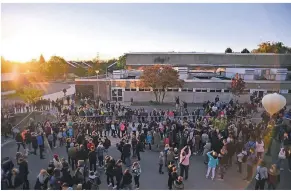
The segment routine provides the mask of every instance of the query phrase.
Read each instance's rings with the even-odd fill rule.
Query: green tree
[[[225,51],[225,53],[233,53],[233,50],[232,49],[228,47]]]
[[[281,42],[274,42],[266,41],[268,42],[264,42],[258,45],[258,48],[253,50],[252,52],[255,53],[275,53],[284,54],[291,53],[291,48],[287,46],[286,46]]]
[[[124,69],[126,65],[126,55],[125,54],[121,56],[120,56],[118,60],[117,59],[117,64],[116,68],[119,69]]]
[[[243,53],[250,53],[250,51],[246,48],[245,48],[240,52]]]
[[[78,77],[83,77],[87,76],[87,70],[85,68],[78,66],[80,67],[75,68],[74,71],[75,75],[80,76]]]
[[[25,102],[29,104],[35,103],[37,101],[42,97],[44,92],[41,90],[29,87],[25,87],[23,88],[17,92],[17,95]]]
[[[155,96],[156,102],[160,103],[163,102],[168,88],[181,87],[183,83],[180,79],[179,81],[179,75],[177,71],[175,70],[170,66],[164,65],[166,66],[155,65],[154,66],[150,66],[145,68],[141,77],[141,86],[148,88],[152,88]]]
[[[54,79],[65,74],[66,74],[68,68],[68,64],[66,62],[62,57],[56,56],[52,56],[49,61],[48,61],[46,70],[47,70],[48,75]]]

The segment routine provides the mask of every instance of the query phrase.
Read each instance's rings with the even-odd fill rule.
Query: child
[[[146,139],[146,141],[149,146],[149,150],[151,150],[152,138],[151,132],[148,132]]]
[[[164,152],[160,152],[159,159],[159,172],[160,174],[164,174],[163,170],[164,158]]]
[[[237,156],[238,168],[238,172],[241,173],[242,173],[242,163],[246,162],[247,157],[247,153],[243,148],[242,152],[240,152]]]
[[[134,176],[134,180],[137,191],[138,190],[140,185],[139,180],[141,173],[141,168],[139,163],[138,162],[134,162],[133,165],[132,169],[132,173]]]
[[[214,180],[215,174],[215,170],[218,165],[219,162],[218,159],[217,153],[213,151],[211,151],[207,153],[207,155],[209,158],[208,167],[207,171],[206,178],[208,178],[211,170],[212,170],[212,175],[211,179]]]

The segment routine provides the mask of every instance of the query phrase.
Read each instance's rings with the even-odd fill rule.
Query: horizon
[[[128,4],[88,3],[69,4],[61,3],[57,4],[51,3],[13,4],[3,3],[1,10],[2,20],[1,24],[2,32],[1,38],[2,42],[2,56],[6,60],[20,62],[28,62],[37,58],[42,54],[47,61],[53,55],[60,56],[67,60],[91,60],[98,56],[102,60],[117,58],[125,53],[136,52],[200,52],[223,53],[226,48],[230,47],[235,52],[239,52],[245,48],[251,51],[259,44],[266,41],[279,41],[290,47],[291,43],[291,28],[289,24],[291,20],[291,4],[285,4],[169,4],[134,3]]]

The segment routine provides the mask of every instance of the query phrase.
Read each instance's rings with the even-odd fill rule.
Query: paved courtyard
[[[246,174],[245,170],[241,175],[237,173],[237,169],[235,165],[227,170],[224,181],[217,180],[213,181],[205,178],[205,175],[207,166],[203,164],[203,156],[192,156],[191,158],[189,174],[189,179],[185,183],[185,189],[208,189],[212,190],[221,189],[254,189],[254,181],[250,183],[243,180]],[[167,189],[167,173],[161,176],[158,172],[158,157],[159,153],[157,152],[147,150],[141,154],[141,162],[142,172],[140,180],[141,185],[139,189],[145,189],[149,190],[158,189],[158,190]],[[29,155],[28,159],[29,169],[30,171],[29,178],[32,190],[35,183],[36,178],[41,168],[46,168],[49,162],[52,158],[53,154],[57,154],[61,157],[68,158],[64,147],[58,148],[51,150],[46,148],[45,159],[40,161],[39,156]],[[14,159],[17,147],[14,141],[10,141],[1,147],[1,151],[2,159],[4,156],[8,156]],[[278,189],[291,189],[291,183],[289,179],[291,173],[287,169],[287,161],[285,161],[285,170],[281,172],[281,182]],[[112,146],[109,150],[109,155],[110,155],[117,159],[121,156],[115,145],[120,140],[117,138],[110,138],[112,142]],[[101,189],[108,189],[106,181],[106,177],[103,173],[102,178],[102,182]],[[268,159],[275,161],[277,157],[277,153],[273,152],[273,156]],[[276,143],[272,150],[274,151],[278,149]],[[163,170],[166,172],[166,169]],[[247,168],[243,168],[244,170]]]

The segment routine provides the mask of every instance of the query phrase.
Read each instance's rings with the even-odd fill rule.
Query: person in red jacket
[[[95,146],[93,142],[93,140],[94,139],[90,138],[88,143],[87,144],[87,149],[90,150],[91,150],[92,147],[96,148],[95,147]]]

